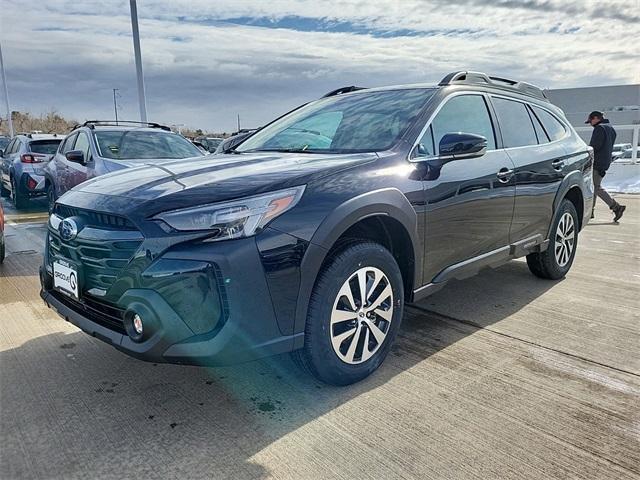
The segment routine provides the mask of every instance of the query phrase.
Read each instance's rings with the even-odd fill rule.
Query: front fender
[[[348,200],[333,210],[318,227],[312,238],[301,264],[301,269],[304,273],[301,277],[295,319],[295,334],[304,331],[309,301],[316,279],[325,260],[330,250],[335,243],[348,229],[359,221],[369,217],[381,215],[389,216],[401,223],[409,235],[412,244],[414,255],[414,285],[420,285],[421,280],[422,250],[418,232],[416,211],[402,192],[394,188],[387,188],[365,193]],[[299,338],[295,348],[303,347],[303,338]]]

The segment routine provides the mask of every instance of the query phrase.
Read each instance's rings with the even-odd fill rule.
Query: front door
[[[85,132],[78,132],[77,138],[73,147],[73,151],[82,151],[84,154],[85,163],[82,164],[66,160],[66,174],[65,185],[68,190],[94,176],[94,163],[91,154],[89,140]]]
[[[423,283],[430,283],[447,267],[508,246],[515,197],[514,166],[507,154],[497,148],[495,131],[485,96],[481,94],[458,94],[445,100],[420,141],[422,154],[435,156],[440,141],[445,134],[462,132],[485,136],[487,140],[487,152],[481,157],[449,161],[438,168],[432,168],[428,161],[425,179],[426,213],[424,274]]]

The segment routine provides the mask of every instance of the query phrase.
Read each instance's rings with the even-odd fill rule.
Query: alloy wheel
[[[331,340],[334,351],[343,362],[350,364],[358,364],[367,361],[379,350],[387,335],[394,314],[393,291],[389,279],[380,269],[373,267],[363,267],[354,272],[343,284],[334,302],[330,322],[330,332]]]
[[[575,246],[575,225],[573,217],[570,213],[566,212],[562,215],[556,230],[555,249],[555,256],[557,264],[561,267],[566,266],[569,262]]]

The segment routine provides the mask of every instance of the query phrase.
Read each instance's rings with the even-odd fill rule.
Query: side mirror
[[[75,151],[70,151],[65,154],[66,159],[71,162],[77,163],[83,165],[87,164],[86,163],[84,155],[84,152],[80,150],[73,150]]]
[[[486,153],[487,145],[487,139],[480,135],[465,133],[448,133],[443,136],[439,144],[439,155],[442,160],[454,160],[480,157]]]

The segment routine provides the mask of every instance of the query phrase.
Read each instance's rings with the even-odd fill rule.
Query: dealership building
[[[589,141],[592,128],[584,123],[589,113],[594,110],[602,111],[619,133],[615,143],[631,143],[634,127],[637,132],[640,125],[640,83],[631,85],[621,85],[557,89],[550,89],[545,92],[552,102],[564,111],[567,118],[585,141]]]

